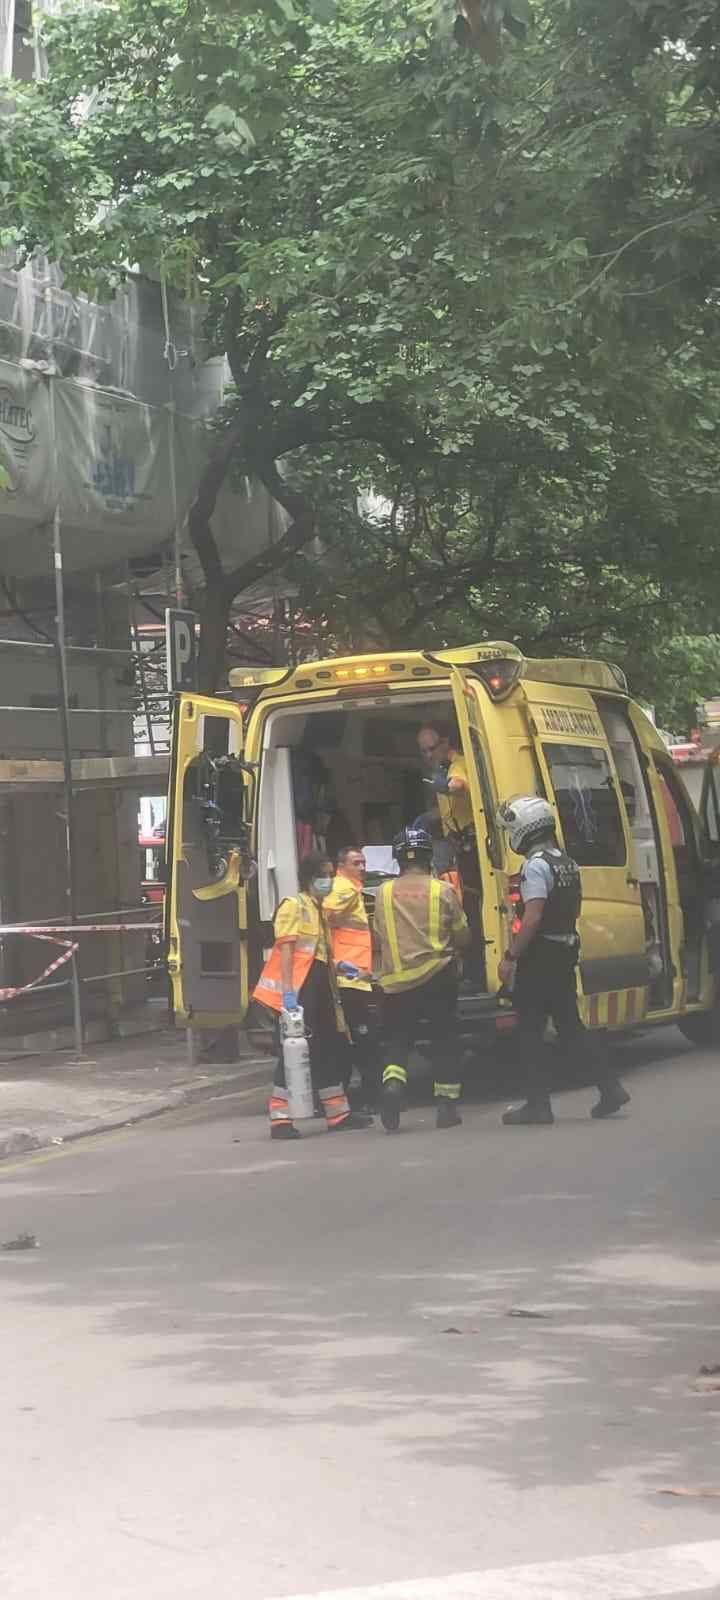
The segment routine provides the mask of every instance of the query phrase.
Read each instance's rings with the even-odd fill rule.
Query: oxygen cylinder
[[[280,1018],[281,1041],[289,1114],[292,1119],[312,1118],[314,1113],[314,1100],[311,1076],[309,1049],[304,1026],[303,1008],[298,1008],[291,1012],[282,1009]]]

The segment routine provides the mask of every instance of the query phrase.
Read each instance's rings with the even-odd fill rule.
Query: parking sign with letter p
[[[190,611],[166,609],[165,616],[167,659],[167,684],[170,693],[191,692],[197,688],[197,653],[196,636],[197,614]]]

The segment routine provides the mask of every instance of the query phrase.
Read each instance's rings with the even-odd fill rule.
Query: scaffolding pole
[[[59,467],[57,444],[54,381],[54,374],[48,374],[49,394],[49,411],[54,483],[54,508],[52,530],[52,543],[56,610],[55,643],[59,710],[63,751],[66,857],[66,891],[67,911],[71,927],[76,921],[76,906],[74,856],[74,808],[68,672],[66,646],[64,579],[63,570]],[[77,951],[73,951],[70,961],[74,1035],[77,1058],[82,1058],[84,1050],[84,1034],[81,991],[77,960]]]

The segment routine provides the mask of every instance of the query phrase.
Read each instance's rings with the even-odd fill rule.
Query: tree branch
[[[275,572],[292,556],[298,553],[315,535],[315,515],[311,508],[307,508],[290,525],[281,539],[269,549],[235,568],[224,579],[226,590],[233,598],[243,590],[250,587],[268,574]]]

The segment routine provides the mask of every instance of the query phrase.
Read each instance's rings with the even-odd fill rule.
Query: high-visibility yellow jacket
[[[437,803],[444,835],[460,831],[473,825],[472,804],[468,784],[467,764],[464,756],[455,753],[450,762],[447,775],[449,780],[460,779],[465,785],[465,789],[447,794],[438,794]]]
[[[378,892],[375,903],[374,928],[381,950],[379,982],[383,991],[390,993],[422,985],[452,961],[457,947],[457,936],[467,930],[469,924],[451,884],[434,879],[428,875],[410,872],[383,884]]]
[[[339,870],[334,877],[331,891],[323,903],[323,913],[329,923],[332,955],[335,966],[341,961],[346,961],[369,973],[372,969],[372,942],[367,912],[364,903],[361,880],[349,877]],[[372,989],[369,980],[347,978],[337,972],[337,983],[340,988],[351,988],[368,991]]]
[[[283,988],[280,951],[283,943],[294,941],[292,965],[292,987],[298,994],[314,960],[328,962],[328,945],[326,932],[319,907],[312,897],[302,891],[298,896],[284,900],[277,911],[274,924],[275,944],[262,972],[254,992],[254,998],[277,1012],[282,1009]]]

